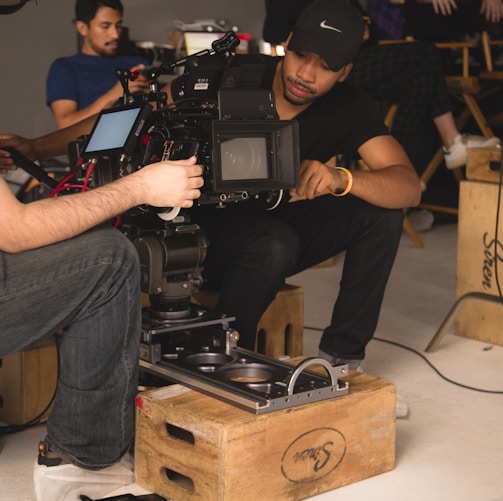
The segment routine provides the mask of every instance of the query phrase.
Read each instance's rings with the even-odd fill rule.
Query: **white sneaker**
[[[399,394],[397,394],[396,397],[396,418],[405,418],[408,416],[409,412],[409,408],[407,403],[405,399]]]
[[[81,501],[80,494],[95,499],[103,498],[120,487],[134,483],[133,462],[131,454],[126,454],[119,463],[101,470],[93,471],[80,468],[71,464],[63,464],[59,466],[53,466],[39,465],[37,460],[34,469],[34,492],[36,501]]]
[[[421,209],[419,210],[415,210],[407,213],[407,217],[409,221],[417,232],[429,231],[432,227],[434,222],[434,217],[433,213],[425,209]]]
[[[453,144],[448,148],[443,148],[444,158],[447,169],[454,169],[466,165],[467,155],[467,148],[474,148],[495,147],[501,144],[500,139],[496,137],[488,138],[481,136],[465,134],[460,134],[455,139]]]

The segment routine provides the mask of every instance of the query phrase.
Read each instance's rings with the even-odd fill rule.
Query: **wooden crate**
[[[54,339],[48,339],[28,349],[7,356],[1,359],[0,374],[0,420],[8,424],[16,425],[23,424],[38,416],[43,411],[50,401],[55,391],[57,383],[57,354]],[[44,416],[48,415],[47,411]]]
[[[499,297],[496,272],[503,281],[502,245],[503,239],[503,210],[500,209],[500,218],[498,230],[498,247],[496,256],[494,246],[496,234],[496,225],[497,205],[500,188],[496,183],[473,181],[463,181],[460,185],[457,256],[456,300],[467,293],[478,292]],[[503,345],[503,304],[476,299],[467,301],[460,308],[454,320],[454,327],[456,334],[490,343]]]
[[[273,358],[278,358],[286,355],[290,357],[297,357],[302,355],[303,347],[304,296],[302,287],[289,284],[285,284],[280,290],[273,301],[263,314],[258,324],[255,351]],[[195,299],[206,308],[214,308],[218,300],[218,293],[213,291],[199,291],[194,294]]]
[[[396,391],[393,383],[365,374],[352,371],[348,378],[350,391],[347,395],[265,414],[257,415],[179,385],[175,385],[139,394],[137,401],[135,464],[136,481],[142,486],[173,501],[293,501],[303,499],[392,470],[395,462],[395,415]]]
[[[501,155],[501,149],[495,147],[493,148],[470,148],[467,152],[466,177],[470,180],[475,180],[499,183]]]

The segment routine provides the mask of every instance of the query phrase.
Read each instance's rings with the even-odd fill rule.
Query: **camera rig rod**
[[[240,41],[235,32],[229,31],[221,38],[212,42],[212,49],[205,49],[185,58],[182,58],[170,64],[162,64],[157,67],[149,68],[144,69],[142,73],[151,80],[155,80],[162,75],[171,73],[174,68],[185,65],[189,58],[215,54],[220,55],[227,53],[233,53],[235,48],[239,45]]]

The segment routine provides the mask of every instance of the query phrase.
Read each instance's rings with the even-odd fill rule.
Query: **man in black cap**
[[[396,102],[400,104],[394,118],[391,132],[404,148],[419,174],[423,172],[432,155],[431,149],[433,145],[428,135],[430,121],[436,130],[443,147],[445,164],[448,169],[454,169],[465,166],[468,148],[493,147],[501,143],[498,137],[486,137],[463,133],[457,127],[453,114],[453,102],[446,85],[441,52],[434,43],[426,41],[422,38],[417,41],[407,43],[379,44],[381,36],[379,23],[362,8],[358,0],[349,0],[360,12],[367,24],[363,45],[354,61],[354,66],[347,80],[349,84],[363,89],[378,101],[388,103]],[[302,12],[314,0],[265,0],[266,12],[263,27],[263,39],[275,45],[283,43],[293,29],[297,20]],[[396,4],[391,4],[386,0],[381,1],[383,8],[402,8]],[[391,27],[391,20],[388,15],[386,27]],[[380,0],[375,0],[377,6]]]
[[[365,347],[374,334],[386,285],[402,233],[403,208],[418,205],[421,193],[419,179],[403,148],[387,131],[379,105],[363,92],[344,84],[361,43],[364,29],[360,13],[346,0],[316,0],[302,14],[288,43],[285,58],[264,57],[266,66],[262,86],[274,90],[277,111],[280,119],[295,119],[299,122],[301,163],[300,182],[275,210],[267,211],[246,208],[241,204],[221,210],[208,206],[192,209],[192,219],[202,225],[211,242],[203,269],[207,286],[220,291],[217,311],[237,316],[235,326],[240,334],[240,346],[254,350],[258,320],[287,278],[342,252],[346,253],[342,278],[330,325],[324,330],[319,353],[334,363],[349,363],[351,368],[356,368],[365,355]],[[62,151],[71,138],[87,132],[92,124],[92,120],[32,141],[10,136],[0,136],[0,146],[14,145],[34,159],[49,151],[54,155],[59,144]],[[359,153],[371,171],[354,171],[341,167],[330,168],[326,163],[333,157],[340,154],[350,156]],[[6,160],[0,157],[0,169]]]
[[[362,15],[346,0],[316,0],[302,14],[288,40],[285,58],[268,58],[265,74],[271,77],[262,85],[274,91],[277,111],[281,119],[295,119],[299,122],[301,167],[300,184],[279,207],[266,213],[259,213],[239,207],[235,210],[196,209],[194,218],[203,226],[211,241],[205,268],[208,285],[220,291],[218,311],[236,315],[241,346],[254,349],[257,322],[286,278],[344,251],[346,255],[343,274],[330,325],[324,330],[319,353],[334,363],[348,362],[355,369],[365,355],[365,347],[372,337],[376,326],[385,288],[402,232],[403,208],[418,205],[421,193],[420,182],[409,159],[401,146],[388,132],[378,105],[366,94],[345,84],[363,37]],[[336,155],[353,156],[358,153],[371,168],[369,172],[327,167],[327,161]]]

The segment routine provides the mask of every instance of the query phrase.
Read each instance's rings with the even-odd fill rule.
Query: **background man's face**
[[[122,29],[122,16],[119,12],[109,7],[100,7],[97,12],[96,16],[91,21],[89,25],[78,21],[77,28],[80,34],[83,38],[82,52],[86,54],[107,57],[114,56],[117,52],[119,39]]]

